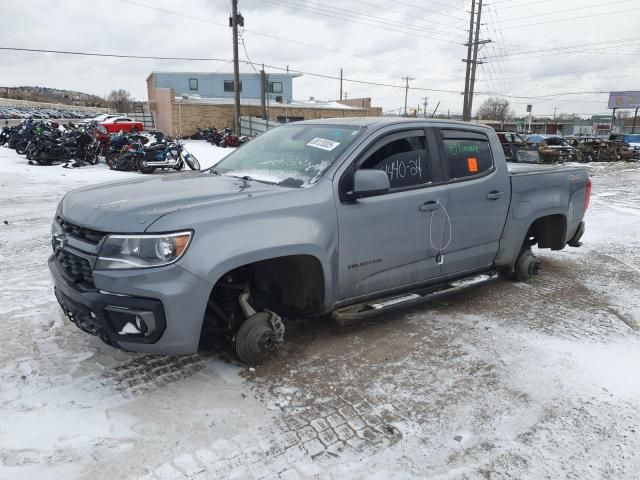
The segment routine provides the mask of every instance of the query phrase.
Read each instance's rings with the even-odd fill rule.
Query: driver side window
[[[430,183],[432,179],[425,136],[413,133],[404,137],[397,138],[379,147],[361,163],[359,169],[378,169],[386,172],[390,180],[391,190],[418,186]]]

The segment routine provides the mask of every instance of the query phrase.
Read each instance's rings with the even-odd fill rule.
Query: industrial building
[[[198,127],[211,127],[222,128],[234,125],[234,82],[232,73],[180,72],[152,72],[147,79],[147,87],[149,107],[154,117],[156,126],[170,135],[188,136],[194,133]],[[293,79],[303,75],[295,73],[270,74],[266,78],[265,96],[267,107],[267,117],[271,122],[286,123],[303,120],[323,118],[341,117],[378,116],[382,114],[381,108],[371,106],[371,100],[347,104],[334,101],[319,101],[312,97],[307,100],[294,100],[293,87]],[[258,117],[262,116],[261,101],[261,82],[259,73],[242,73],[240,77],[241,117]]]

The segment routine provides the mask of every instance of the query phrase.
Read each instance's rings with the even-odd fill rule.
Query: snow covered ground
[[[120,352],[79,331],[64,318],[54,298],[46,264],[50,249],[49,229],[58,199],[74,187],[139,175],[108,170],[104,165],[74,169],[31,166],[13,151],[0,146],[0,247],[3,253],[0,272],[0,479],[34,478],[247,479],[365,478],[504,479],[578,478],[583,479],[637,479],[640,468],[640,205],[640,164],[589,164],[594,190],[583,248],[541,253],[543,273],[525,285],[499,281],[436,303],[347,328],[301,321],[288,324],[286,344],[273,359],[253,371],[241,366],[225,351],[211,351],[187,357],[158,357]],[[207,167],[228,152],[201,142],[189,142],[187,148]]]

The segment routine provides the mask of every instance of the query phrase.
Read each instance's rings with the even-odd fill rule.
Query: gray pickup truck
[[[486,273],[523,281],[538,272],[539,264],[530,247],[560,250],[567,245],[579,247],[592,186],[585,169],[564,166],[508,165],[495,131],[480,125],[453,121],[387,118],[348,118],[301,122],[277,127],[236,150],[211,169],[196,173],[146,176],[132,180],[82,188],[68,193],[60,202],[52,227],[52,253],[49,263],[59,304],[74,324],[110,344],[127,350],[160,354],[184,354],[196,352],[202,339],[215,334],[231,342],[240,360],[257,363],[283,342],[284,319],[296,316],[323,318],[330,313],[338,322],[345,323],[423,301],[464,287],[465,279]]]

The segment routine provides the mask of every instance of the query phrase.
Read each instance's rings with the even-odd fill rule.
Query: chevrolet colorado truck
[[[493,129],[476,124],[431,119],[347,118],[308,121],[279,126],[234,151],[214,167],[197,173],[159,175],[83,188],[68,193],[60,202],[52,226],[52,254],[49,261],[57,298],[64,312],[78,327],[121,349],[159,354],[188,354],[196,351],[202,339],[215,334],[230,341],[241,361],[258,363],[283,342],[285,319],[300,316],[325,319],[330,313],[341,324],[422,302],[462,287],[472,277],[487,273],[522,281],[537,273],[540,264],[531,247],[556,250],[580,245],[592,185],[586,171],[580,167],[507,164],[500,142]]]

